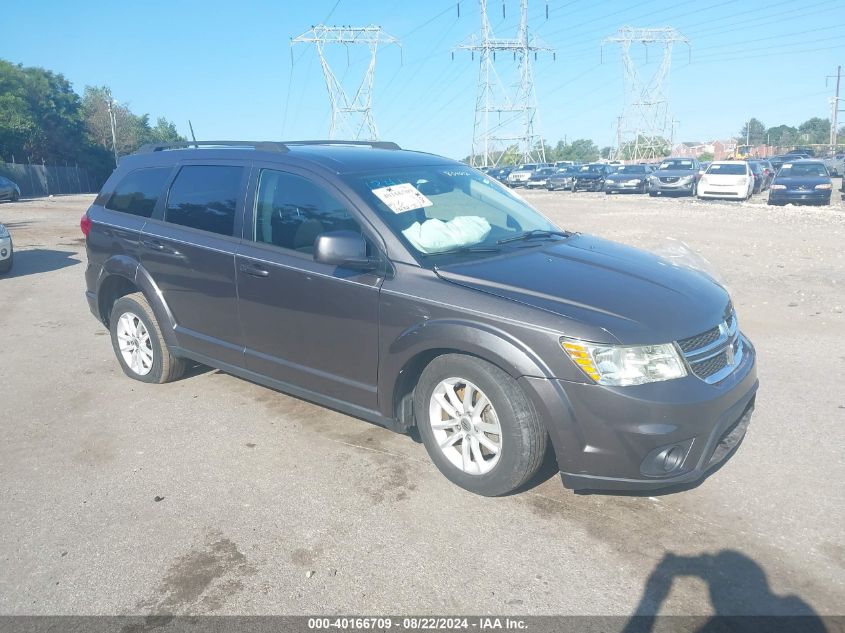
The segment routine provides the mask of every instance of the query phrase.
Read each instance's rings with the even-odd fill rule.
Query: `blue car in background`
[[[822,161],[802,159],[791,162],[785,162],[776,175],[771,184],[768,201],[769,205],[781,205],[789,203],[818,204],[825,205],[830,204],[832,189],[832,181],[826,167]]]

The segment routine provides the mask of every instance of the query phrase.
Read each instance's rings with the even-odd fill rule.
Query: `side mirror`
[[[320,263],[364,271],[377,269],[379,263],[378,258],[367,257],[367,246],[363,237],[358,233],[351,231],[334,231],[322,233],[316,238],[314,252],[314,260]]]

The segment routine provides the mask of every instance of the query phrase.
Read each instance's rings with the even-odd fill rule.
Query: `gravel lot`
[[[562,226],[669,253],[677,253],[680,241],[710,262],[732,292],[741,326],[757,346],[761,387],[748,437],[732,460],[696,489],[660,496],[575,495],[554,476],[518,496],[482,499],[451,485],[430,463],[422,446],[409,438],[216,371],[200,369],[172,385],[148,386],[125,378],[113,356],[108,335],[89,313],[83,296],[84,246],[77,222],[93,196],[70,196],[0,205],[0,218],[11,230],[17,250],[14,272],[0,283],[0,614],[229,613],[256,614],[342,613],[675,614],[799,613],[842,614],[845,603],[845,458],[845,212],[837,190],[831,208],[766,207],[764,195],[741,203],[529,191],[523,195]]]

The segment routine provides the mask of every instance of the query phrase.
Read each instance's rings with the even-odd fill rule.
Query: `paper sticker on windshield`
[[[404,183],[375,189],[371,190],[390,210],[397,214],[425,207],[432,206],[434,203],[425,196],[410,183]]]
[[[791,163],[787,163],[782,165],[783,168],[791,168],[792,166],[792,164]]]

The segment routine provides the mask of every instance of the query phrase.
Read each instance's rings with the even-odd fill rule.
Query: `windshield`
[[[791,164],[784,164],[781,169],[778,175],[781,177],[824,177],[828,176],[827,170],[823,164],[819,163],[808,163],[804,164],[796,163]]]
[[[581,167],[579,171],[583,173],[588,172],[599,172],[603,170],[603,167],[600,165],[585,165]]]
[[[617,173],[622,174],[642,174],[646,173],[646,168],[642,165],[623,165],[618,167]]]
[[[712,164],[705,173],[713,175],[746,175],[746,165],[743,163],[730,163],[726,164]]]
[[[543,168],[538,170],[534,173],[534,176],[547,176],[552,174],[556,172],[553,168]]]
[[[538,168],[538,164],[524,164],[519,167],[520,172],[521,171],[532,171]]]
[[[693,170],[694,165],[692,160],[667,160],[660,163],[659,168],[661,170]]]
[[[465,248],[488,248],[492,254],[501,249],[496,241],[530,231],[558,231],[559,229],[515,194],[491,178],[470,168],[448,165],[416,167],[356,174],[345,177],[346,182],[374,208],[390,228],[418,256],[427,257]]]

